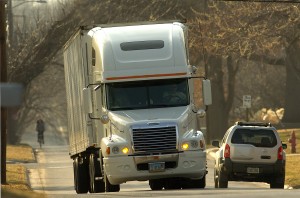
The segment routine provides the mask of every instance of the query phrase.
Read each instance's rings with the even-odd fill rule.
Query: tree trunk
[[[212,91],[212,105],[208,107],[207,118],[207,135],[208,141],[216,139],[220,139],[224,134],[226,130],[228,117],[226,117],[225,110],[226,106],[225,102],[223,80],[222,59],[223,58],[214,56],[210,56],[208,59],[209,70],[208,73],[208,77],[211,81]]]
[[[300,40],[298,37],[297,40],[291,44],[289,48],[287,49],[286,66],[286,92],[285,97],[286,101],[285,108],[285,113],[283,118],[283,122],[288,123],[300,123],[300,104],[299,106],[300,98],[300,59],[299,55],[300,47]]]
[[[231,56],[227,57],[227,65],[226,63],[228,79],[227,82],[224,82],[224,72],[222,62],[222,57],[210,56],[208,60],[209,66],[208,77],[211,81],[212,85],[212,94],[213,104],[208,108],[207,119],[207,141],[209,142],[214,139],[221,139],[225,133],[228,128],[228,124],[229,114],[233,104],[235,89],[234,91],[235,85],[235,77],[238,70],[238,65],[234,64],[235,59]]]

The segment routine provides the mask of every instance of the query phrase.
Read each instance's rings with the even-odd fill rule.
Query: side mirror
[[[212,145],[216,147],[220,148],[219,141],[215,140],[213,142],[212,140]]]
[[[283,149],[287,149],[287,144],[282,143],[282,147]]]
[[[202,85],[203,97],[204,105],[206,105],[207,106],[212,104],[212,100],[211,85],[210,80],[206,79],[202,81]]]
[[[88,114],[88,113],[92,113],[92,102],[91,97],[92,99],[91,92],[90,88],[84,88],[83,91],[83,104],[84,112]]]

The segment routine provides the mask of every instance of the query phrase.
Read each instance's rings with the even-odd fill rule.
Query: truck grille
[[[133,129],[133,140],[134,148],[135,152],[163,152],[172,151],[176,150],[177,140],[176,129],[175,125],[170,127],[150,128],[143,128]]]

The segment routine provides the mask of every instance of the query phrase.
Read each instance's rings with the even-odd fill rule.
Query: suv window
[[[233,144],[250,144],[255,146],[256,147],[269,147],[269,148],[273,147],[277,145],[277,140],[275,135],[273,131],[272,130],[264,129],[236,129],[232,137],[231,142]]]

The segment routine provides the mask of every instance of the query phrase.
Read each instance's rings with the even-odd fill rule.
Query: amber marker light
[[[109,156],[110,152],[110,147],[107,147],[106,150],[106,152]]]

